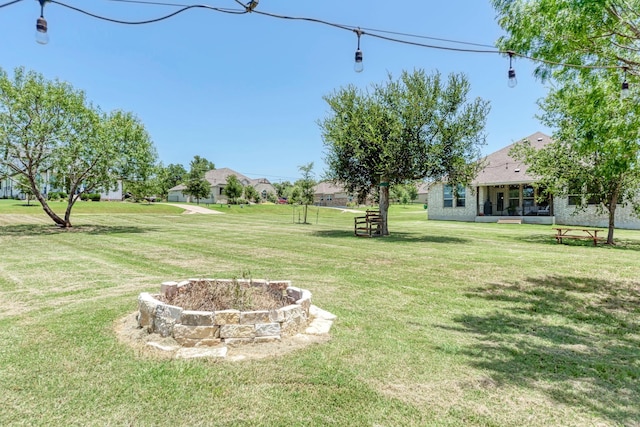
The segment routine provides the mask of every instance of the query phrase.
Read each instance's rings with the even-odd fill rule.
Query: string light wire
[[[492,48],[496,47],[491,45],[443,38],[422,35],[409,33],[362,27],[362,31],[370,31],[378,33],[389,34],[406,37],[432,40],[456,44],[460,44],[481,47]],[[105,0],[108,1],[126,3],[130,3],[150,5],[166,6],[183,7],[188,5],[182,4],[157,2],[149,0],[146,1],[142,0]],[[357,26],[341,24],[334,24],[342,29],[356,30]],[[329,24],[328,22],[316,20],[317,23]],[[239,0],[234,0],[239,4],[246,8]],[[256,13],[260,13],[260,11],[256,11]],[[290,19],[298,19],[292,17]]]
[[[187,5],[176,11],[160,17],[141,21],[128,21],[111,18],[95,14],[79,8],[54,0],[50,0],[50,3],[56,4],[70,9],[94,18],[114,23],[129,25],[141,25],[155,23],[166,20],[191,9],[206,9],[222,13],[237,14],[244,14],[248,12],[245,10],[229,9],[197,4],[198,5]]]
[[[21,2],[23,0],[15,0],[2,4],[0,4],[0,8],[2,8],[13,5],[14,4]]]
[[[391,42],[432,49],[465,53],[496,54],[507,55],[511,57],[517,57],[548,65],[580,69],[613,69],[624,70],[630,74],[633,72],[625,65],[601,65],[575,64],[543,59],[512,51],[507,51],[495,48],[489,49],[463,48],[424,43],[383,35],[387,34],[405,37],[420,38],[444,42],[462,44],[479,47],[490,47],[483,44],[458,41],[391,31],[362,28],[354,26],[340,24],[315,18],[305,17],[297,17],[272,13],[254,9],[259,1],[250,1],[248,6],[237,0],[233,0],[244,8],[236,9],[216,7],[202,4],[193,4],[189,5],[151,1],[137,0],[108,0],[116,2],[175,7],[181,8],[166,15],[146,20],[136,21],[129,21],[111,18],[92,13],[86,10],[55,0],[48,0],[48,3],[56,4],[94,18],[114,23],[129,25],[141,25],[155,23],[166,20],[186,11],[194,9],[204,9],[222,13],[242,15],[250,12],[256,14],[277,19],[302,21],[315,23],[352,32],[358,29],[364,35]],[[0,5],[1,8],[13,5],[24,0],[14,0]]]

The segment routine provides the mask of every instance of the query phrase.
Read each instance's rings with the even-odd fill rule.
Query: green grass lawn
[[[300,212],[288,206],[214,206],[225,215],[182,215],[179,208],[163,205],[80,202],[72,215],[73,230],[56,229],[39,207],[26,207],[15,201],[1,201],[0,208],[0,386],[3,398],[0,425],[332,425],[387,426],[432,425],[534,426],[639,425],[640,414],[640,231],[616,230],[617,247],[595,246],[577,240],[558,246],[550,226],[464,223],[427,221],[423,207],[392,206],[389,225],[392,236],[374,239],[353,237],[353,213],[310,207],[309,224],[297,224]],[[288,279],[312,292],[314,304],[337,315],[329,342],[315,345],[276,358],[241,362],[205,360],[156,360],[121,343],[113,331],[120,319],[136,310],[136,297],[143,291],[156,292],[161,281],[201,277],[233,278],[247,273],[253,278]]]

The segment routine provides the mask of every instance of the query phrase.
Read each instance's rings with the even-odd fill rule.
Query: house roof
[[[248,185],[252,183],[251,179],[240,173],[228,168],[222,168],[218,169],[211,170],[205,173],[205,179],[210,182],[212,186],[221,185],[226,185],[228,177],[234,174],[243,185]]]
[[[419,182],[417,185],[418,194],[428,194],[431,183],[430,182],[426,182],[422,181],[424,182]]]
[[[536,181],[536,177],[527,173],[528,169],[527,165],[520,161],[515,160],[508,154],[515,144],[524,140],[528,140],[534,148],[539,149],[553,141],[547,134],[537,132],[529,136],[507,146],[483,158],[484,168],[478,174],[472,185],[491,185],[519,183],[527,183]]]
[[[323,181],[319,183],[314,187],[314,194],[320,194],[331,195],[341,193],[346,193],[345,187],[340,186],[328,181]]]
[[[208,171],[205,174],[205,179],[213,186],[223,186],[227,185],[228,176],[235,175],[243,186],[250,185],[261,191],[263,189],[267,189],[267,191],[272,191],[273,187],[269,181],[265,178],[251,179],[244,175],[229,168],[221,168]],[[182,183],[168,190],[170,191],[182,191],[187,187]]]

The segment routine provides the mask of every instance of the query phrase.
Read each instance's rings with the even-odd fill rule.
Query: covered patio
[[[550,197],[543,201],[539,201],[539,194],[540,190],[530,183],[506,183],[504,184],[484,185],[476,187],[476,195],[477,211],[476,222],[495,222],[501,218],[520,219],[522,223],[554,224],[554,218],[552,198]]]

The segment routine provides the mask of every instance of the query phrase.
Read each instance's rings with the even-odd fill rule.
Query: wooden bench
[[[354,218],[354,234],[358,237],[376,237],[382,235],[382,218],[379,210],[367,210],[365,216],[359,216]]]
[[[553,227],[556,232],[555,237],[558,244],[563,243],[563,239],[573,239],[592,240],[596,247],[598,240],[603,240],[603,237],[598,237],[598,233],[606,230],[594,229],[581,228],[567,227]]]

